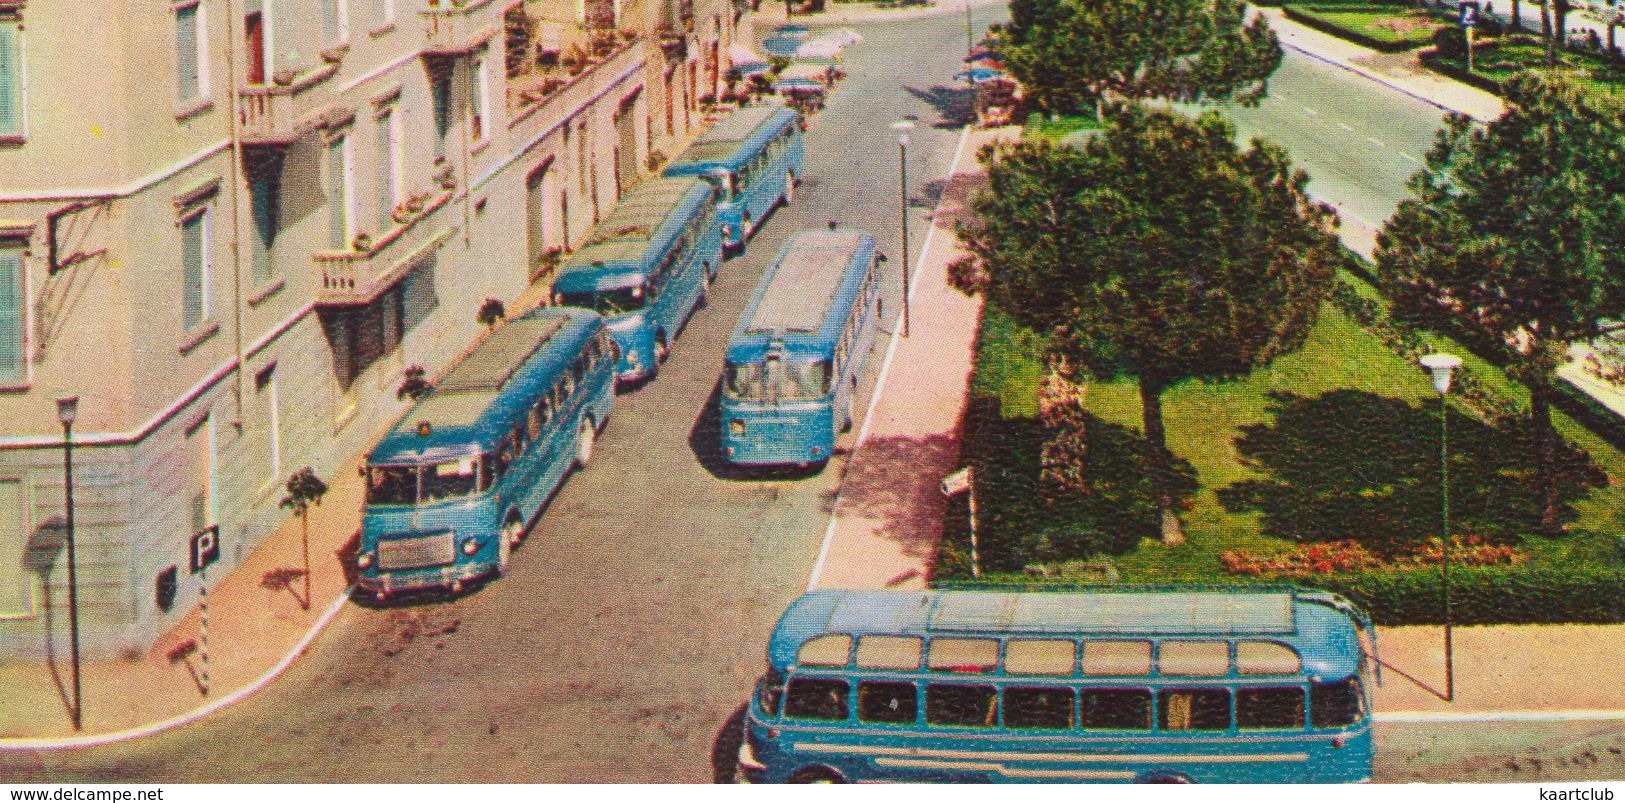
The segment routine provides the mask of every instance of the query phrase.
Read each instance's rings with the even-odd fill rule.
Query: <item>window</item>
[[[804,666],[824,666],[843,667],[847,665],[853,640],[849,635],[835,634],[828,634],[808,640],[798,649],[797,663]]]
[[[1304,724],[1304,694],[1300,687],[1271,687],[1267,688],[1244,688],[1236,691],[1236,715],[1238,729],[1279,729],[1284,728],[1301,729]]]
[[[991,672],[997,666],[999,641],[992,639],[934,638],[930,643],[929,656],[929,668],[934,671],[977,673]]]
[[[913,724],[917,718],[916,686],[912,683],[885,681],[863,681],[859,683],[858,700],[858,719],[863,722],[895,724]]]
[[[469,62],[470,101],[469,106],[469,141],[478,144],[486,139],[485,123],[488,118],[488,106],[486,90],[486,61],[483,51]]]
[[[467,496],[476,491],[478,462],[470,458],[465,460],[456,460],[425,466],[422,472],[422,503],[429,503]]]
[[[14,247],[0,248],[0,385],[9,385],[21,383],[26,379],[26,339],[22,249]]]
[[[1074,670],[1076,655],[1076,644],[1070,640],[1021,639],[1009,641],[1006,646],[1005,669],[1008,674],[1017,675],[1071,675]]]
[[[208,211],[204,209],[182,220],[181,225],[182,299],[182,330],[189,333],[202,325],[209,315],[208,301],[210,278],[208,225]]]
[[[34,612],[34,581],[27,569],[27,550],[29,531],[27,501],[28,496],[21,481],[16,479],[0,479],[0,618],[32,616]]]
[[[1158,669],[1163,675],[1192,676],[1218,676],[1227,674],[1230,664],[1228,643],[1220,641],[1165,641],[1160,644],[1158,654]]]
[[[349,250],[352,237],[352,224],[350,212],[351,198],[351,157],[348,137],[342,135],[332,139],[328,146],[326,163],[327,201],[329,216],[329,247],[333,250]]]
[[[444,156],[447,137],[451,126],[451,83],[449,74],[439,73],[432,78],[431,88],[434,131],[434,152],[436,156]]]
[[[1164,730],[1178,731],[1191,730],[1227,730],[1230,724],[1230,692],[1226,689],[1169,689],[1161,691],[1158,696],[1159,712],[1159,727]]]
[[[280,416],[277,384],[274,364],[257,373],[255,377],[255,387],[264,404],[267,433],[267,444],[270,473],[270,481],[275,482],[283,479],[281,465]]]
[[[187,104],[202,98],[207,93],[205,64],[206,54],[204,44],[206,40],[201,31],[200,2],[176,8],[175,13],[177,88],[177,102]]]
[[[810,678],[797,678],[790,681],[784,707],[784,716],[793,718],[838,721],[848,720],[848,701],[850,687],[846,680]]]
[[[398,146],[399,136],[396,124],[396,116],[393,109],[386,109],[377,117],[378,201],[378,232],[384,232],[394,226],[394,209],[398,199],[400,171],[399,166],[400,155]]]
[[[396,505],[411,505],[417,502],[419,468],[406,466],[396,467],[375,467],[369,467],[366,500],[368,504]]]
[[[910,670],[918,669],[921,664],[922,639],[914,636],[893,636],[867,635],[859,638],[856,654],[857,667],[869,669]]]
[[[327,42],[336,44],[347,40],[348,36],[347,23],[347,11],[345,0],[320,0],[324,37]]]
[[[375,18],[379,27],[384,27],[394,22],[395,6],[395,0],[373,0],[375,12]]]
[[[20,140],[25,134],[24,79],[21,26],[19,22],[0,22],[0,142]]]
[[[1073,724],[1073,705],[1075,697],[1073,689],[1062,687],[1006,687],[1004,691],[1005,727],[1016,728],[1062,730],[1071,728]]]
[[[278,222],[277,181],[269,176],[256,176],[250,182],[250,201],[253,227],[249,234],[249,243],[252,280],[256,283],[265,283],[273,277],[272,249],[276,238]]]
[[[1147,730],[1151,728],[1152,699],[1151,692],[1146,689],[1103,689],[1087,689],[1083,692],[1082,719],[1083,726],[1087,729],[1118,730]]]
[[[969,685],[932,683],[926,686],[926,722],[932,725],[967,727],[994,727],[998,721],[998,699],[995,687],[988,685]]]
[[[1083,666],[1085,675],[1145,675],[1150,673],[1151,659],[1151,643],[1147,641],[1086,641],[1083,645]]]
[[[1332,728],[1353,724],[1361,719],[1362,709],[1360,688],[1357,679],[1350,678],[1341,682],[1326,684],[1317,683],[1311,685],[1310,696],[1312,725],[1317,728]]]

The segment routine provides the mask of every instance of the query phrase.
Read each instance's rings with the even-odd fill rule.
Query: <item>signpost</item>
[[[941,490],[944,496],[951,498],[961,493],[968,493],[969,509],[972,573],[974,577],[980,577],[978,551],[976,503],[972,473],[969,466],[944,477],[941,484]]]
[[[207,696],[209,689],[209,653],[207,587],[207,567],[218,560],[220,551],[218,525],[211,525],[193,535],[190,542],[190,567],[193,574],[199,575],[199,612],[200,616],[199,651],[201,666],[200,688],[203,695]]]
[[[1475,0],[1463,0],[1458,7],[1459,15],[1458,24],[1464,31],[1467,45],[1466,50],[1466,63],[1468,72],[1472,72],[1474,68],[1474,34],[1480,11],[1479,3]]]

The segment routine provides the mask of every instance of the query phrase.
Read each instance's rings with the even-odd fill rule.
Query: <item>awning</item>
[[[767,59],[754,52],[748,45],[736,43],[729,47],[728,57],[733,66],[743,70],[748,65],[767,65]]]

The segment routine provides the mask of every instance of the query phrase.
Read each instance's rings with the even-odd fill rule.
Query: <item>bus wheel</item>
[[[796,784],[842,784],[844,780],[839,773],[829,768],[816,766],[802,769],[790,777],[789,783]]]
[[[787,170],[785,176],[784,189],[782,197],[782,201],[785,206],[789,206],[793,203],[795,191],[795,182],[793,174]]]
[[[670,352],[670,348],[666,333],[663,330],[656,333],[656,348],[655,361],[657,365],[664,362],[668,357]]]
[[[592,456],[596,432],[596,428],[591,417],[586,415],[582,420],[578,436],[578,440],[576,461],[578,468],[586,468]]]
[[[851,431],[854,425],[853,400],[849,399],[843,424],[840,431],[844,433]]]
[[[1149,784],[1191,784],[1196,783],[1193,779],[1182,773],[1167,771],[1152,771],[1136,779],[1136,783]]]

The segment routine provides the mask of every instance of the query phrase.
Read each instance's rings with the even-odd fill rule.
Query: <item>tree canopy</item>
[[[1280,65],[1282,54],[1276,37],[1262,17],[1246,24],[1244,2],[1235,0],[1012,0],[1008,40],[999,50],[1004,63],[1039,107],[1052,112],[1072,112],[1101,103],[1108,93],[1127,100],[1158,98],[1183,101],[1234,99],[1251,103],[1265,96],[1268,76]]]
[[[1531,77],[1514,82],[1507,93],[1508,112],[1482,128],[1463,116],[1452,115],[1410,186],[1414,197],[1403,202],[1378,236],[1375,259],[1382,288],[1393,302],[1396,316],[1430,327],[1457,326],[1504,348],[1512,363],[1508,370],[1531,388],[1530,414],[1539,460],[1543,508],[1541,530],[1558,534],[1564,517],[1556,487],[1556,442],[1549,415],[1555,373],[1571,342],[1592,340],[1625,312],[1625,120],[1618,111],[1594,106],[1570,85]]]
[[[1186,379],[1222,380],[1240,377],[1302,346],[1330,289],[1341,256],[1334,233],[1336,214],[1305,195],[1306,178],[1278,147],[1255,140],[1246,151],[1236,147],[1232,126],[1215,113],[1193,120],[1174,113],[1130,107],[1081,150],[1025,142],[983,152],[991,185],[971,203],[978,218],[958,231],[971,255],[950,268],[950,280],[964,292],[981,292],[1021,324],[1049,337],[1050,356],[1062,370],[1104,379],[1132,376],[1139,382],[1152,469],[1166,474],[1169,456],[1164,443],[1159,399],[1164,388]],[[1163,477],[1164,540],[1180,538],[1172,510],[1171,477]]]

